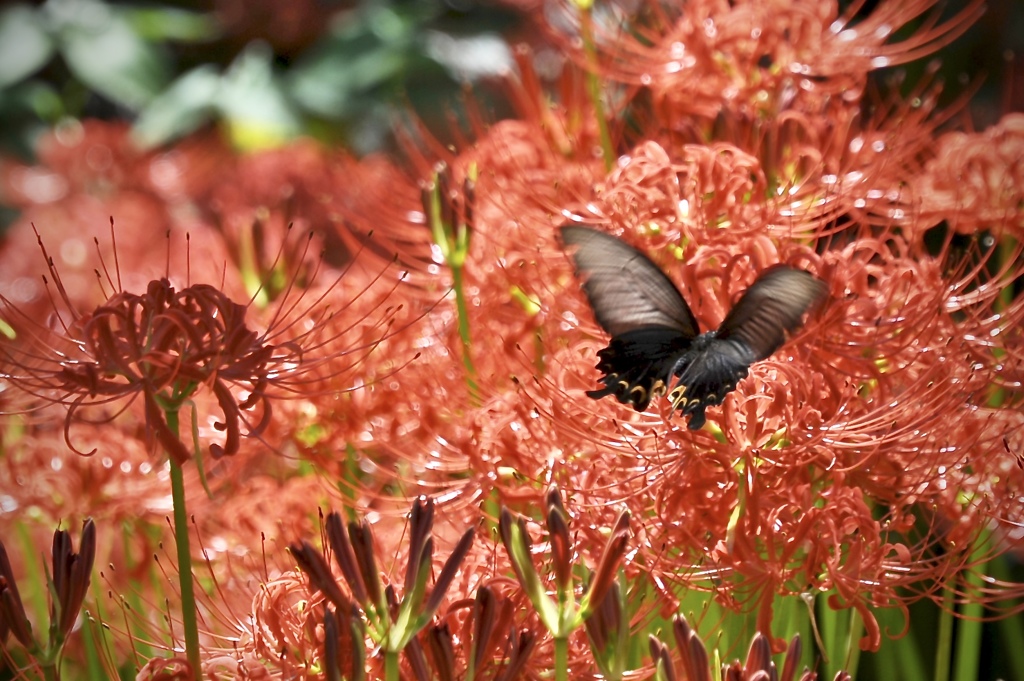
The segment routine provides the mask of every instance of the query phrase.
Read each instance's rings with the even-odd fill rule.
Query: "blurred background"
[[[300,135],[312,136],[360,154],[386,148],[395,110],[411,108],[431,122],[442,122],[452,109],[464,84],[476,84],[507,71],[512,61],[508,45],[531,38],[528,2],[476,2],[472,0],[414,0],[358,2],[354,0],[206,0],[179,2],[101,2],[97,0],[51,0],[40,3],[3,3],[0,10],[0,150],[28,160],[38,134],[68,118],[130,119],[139,144],[160,146],[207,125],[221,125],[239,148],[248,149],[279,145]]]
[[[545,0],[288,0],[196,0],[176,2],[102,2],[98,0],[49,0],[45,2],[5,2],[0,5],[0,153],[30,161],[38,135],[70,118],[126,119],[132,122],[138,144],[158,147],[206,126],[220,126],[236,147],[247,150],[279,145],[300,136],[310,136],[359,154],[388,149],[396,116],[412,110],[442,139],[449,133],[465,87],[498,119],[507,113],[500,96],[500,77],[513,67],[512,47],[524,41],[532,45],[540,76],[554,77],[560,69],[557,54],[544,46]],[[1003,113],[1024,108],[1021,49],[1024,38],[1024,4],[1015,0],[994,0],[979,23],[939,54],[950,100],[970,88],[980,88],[969,109],[975,128],[989,126]],[[929,60],[907,66],[906,82],[916,82],[913,70],[927,68]],[[868,1],[857,11],[868,15],[875,3]],[[632,0],[616,2],[628,14]]]

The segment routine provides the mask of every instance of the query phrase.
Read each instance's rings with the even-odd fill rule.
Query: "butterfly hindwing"
[[[613,394],[620,403],[630,404],[638,411],[644,411],[652,398],[666,393],[672,380],[672,370],[679,356],[684,353],[691,341],[670,327],[652,326],[633,330],[612,338],[607,347],[598,352],[599,362],[597,367],[604,375],[601,380],[605,387],[587,392],[588,396],[597,399]]]
[[[785,342],[786,334],[798,328],[803,314],[826,294],[826,285],[806,271],[783,265],[777,265],[764,271],[744,293],[727,315],[716,333],[716,337],[721,340],[730,339],[744,342],[752,353],[752,362],[766,359]]]

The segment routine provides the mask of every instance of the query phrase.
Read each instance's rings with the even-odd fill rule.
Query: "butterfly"
[[[827,285],[804,270],[778,264],[762,272],[728,313],[718,330],[700,333],[699,326],[686,301],[667,275],[644,254],[617,238],[586,226],[569,225],[561,227],[562,244],[570,250],[584,291],[599,325],[612,337],[608,346],[598,352],[602,388],[586,392],[594,400],[613,394],[621,404],[631,404],[636,411],[644,411],[652,398],[667,395],[673,408],[689,418],[688,429],[699,430],[706,421],[705,408],[721,404],[754,363],[767,358],[786,341],[786,333],[799,328],[803,314],[825,297]]]

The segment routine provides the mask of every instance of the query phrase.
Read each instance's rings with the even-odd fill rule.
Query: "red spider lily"
[[[951,132],[935,141],[933,153],[925,166],[925,171],[915,177],[913,196],[921,198],[920,212],[936,221],[952,215],[951,226],[958,231],[967,234],[991,228],[998,233],[1008,231],[1020,235],[1024,228],[1024,216],[1019,202],[1015,200],[1017,190],[1024,182],[1024,165],[1020,161],[1024,152],[1024,113],[1007,114],[996,126],[980,133]]]
[[[187,660],[177,657],[171,658],[154,658],[146,662],[136,675],[136,681],[187,681],[196,678]]]
[[[738,110],[758,92],[699,87],[717,61],[697,62],[678,76],[670,67],[671,21],[662,21],[663,34],[608,33],[602,72],[613,79],[628,72],[666,98],[645,122],[648,139],[625,153],[579,213],[634,235],[675,280],[695,294],[695,313],[705,328],[712,328],[755,274],[775,262],[801,263],[831,282],[832,301],[776,358],[755,368],[735,399],[727,400],[713,434],[691,438],[664,423],[665,413],[640,415],[578,403],[591,375],[596,334],[585,306],[562,296],[565,269],[537,254],[550,249],[551,225],[528,212],[535,204],[512,191],[501,218],[488,212],[478,181],[474,243],[487,244],[475,253],[494,262],[515,263],[481,286],[480,301],[497,301],[513,285],[542,293],[544,366],[537,370],[511,352],[504,356],[520,377],[521,398],[495,399],[476,439],[487,466],[504,465],[531,480],[553,475],[597,507],[626,499],[637,517],[655,513],[641,549],[663,583],[691,583],[690,571],[762,587],[760,627],[768,632],[771,593],[800,593],[810,583],[837,590],[837,601],[860,609],[870,623],[865,645],[878,645],[868,606],[899,602],[897,586],[953,579],[970,554],[948,550],[940,561],[931,555],[936,547],[962,547],[993,521],[1008,527],[1021,518],[1013,504],[1023,480],[1005,466],[1020,437],[1021,318],[1024,304],[1008,293],[1021,273],[1019,250],[1010,241],[1001,256],[981,247],[960,257],[948,235],[937,256],[923,240],[941,214],[957,228],[999,219],[974,209],[999,191],[996,212],[1010,217],[993,230],[1015,229],[1014,145],[1013,124],[975,139],[978,197],[930,204],[924,195],[933,175],[918,172],[943,115],[934,115],[934,90],[920,85],[921,105],[891,100],[868,125],[856,123],[862,89],[850,88],[845,71],[823,85],[849,91],[843,96],[805,102],[823,90],[814,83],[793,92],[785,120],[800,122],[801,135],[785,139]],[[890,35],[868,29],[897,25],[929,7],[923,2],[905,10],[893,3],[856,27],[836,26],[862,55],[848,67],[858,84],[880,61],[913,57],[920,46],[940,44],[964,28],[978,9],[974,4],[948,23],[931,26],[902,46],[878,48]],[[703,99],[716,120],[736,124],[724,135],[730,142],[679,144],[701,136],[675,133]],[[759,8],[706,9],[717,31],[708,38],[738,41],[753,35],[738,28]],[[793,58],[786,43],[807,37],[779,27],[801,16],[790,10],[763,27],[777,64]],[[807,18],[834,49],[811,68],[834,69],[849,52],[836,46],[823,15]],[[954,527],[913,528],[916,511],[937,502]],[[495,126],[479,149],[519,149],[510,130]],[[502,180],[505,189],[545,175],[548,166],[538,163]],[[783,100],[785,75],[766,72],[767,90]],[[504,335],[513,325],[492,316],[476,322]],[[691,3],[678,25],[702,18],[702,3]],[[1000,406],[985,405],[993,386],[1006,386]],[[955,188],[956,169],[947,165],[942,181]],[[510,477],[500,481],[505,495],[517,491]],[[636,34],[639,57],[624,47]],[[467,272],[488,267],[469,258]],[[693,78],[694,87],[678,87],[678,78]],[[563,333],[582,319],[581,334]],[[900,189],[908,177],[915,177],[914,188]],[[702,36],[678,43],[701,46]],[[720,59],[740,58],[732,47]],[[694,21],[694,34],[710,24]],[[998,139],[1005,152],[985,143]],[[732,593],[732,581],[716,588]]]
[[[582,494],[607,489],[607,501],[637,493],[637,514],[653,508],[658,521],[647,526],[647,541],[642,546],[661,581],[685,584],[694,581],[664,549],[690,546],[698,573],[735,578],[735,586],[760,584],[761,599],[747,604],[761,609],[760,627],[767,632],[771,622],[770,593],[803,591],[810,582],[838,590],[837,603],[859,608],[869,625],[865,645],[877,645],[878,637],[868,607],[893,603],[897,586],[953,578],[970,553],[948,553],[942,562],[931,557],[935,544],[965,546],[971,539],[933,530],[914,541],[913,512],[925,498],[936,501],[952,517],[974,519],[957,527],[976,535],[988,526],[981,516],[1011,524],[1020,514],[1009,503],[1021,486],[1020,476],[1006,477],[998,431],[1020,438],[1020,421],[1013,416],[1018,396],[996,410],[979,410],[980,397],[1019,371],[1019,338],[1011,331],[1023,309],[1019,300],[999,311],[994,296],[1020,273],[1019,259],[1012,254],[992,282],[981,287],[972,274],[970,304],[964,316],[955,301],[963,280],[943,279],[945,256],[935,261],[895,233],[882,240],[864,237],[845,251],[821,257],[804,250],[801,257],[816,263],[857,294],[835,299],[800,340],[819,350],[805,353],[792,346],[785,360],[754,369],[745,398],[724,404],[717,441],[657,427],[658,420],[632,414],[568,413],[558,431],[544,433],[544,424],[535,420],[515,447],[519,458],[528,458],[534,442],[577,442],[568,451],[591,452],[605,470],[584,472],[568,462],[566,474]],[[735,281],[736,270],[746,258],[776,260],[779,248],[764,238],[730,243],[732,233],[706,236],[720,246],[700,248],[686,269],[676,266],[669,247],[660,252],[674,276],[700,291],[705,310],[695,312],[711,328],[720,319],[729,299],[703,282]],[[552,376],[551,394],[537,393],[537,409],[558,419],[572,393],[586,386]],[[989,502],[987,495],[974,498],[968,509],[953,499],[966,490],[988,488],[997,481],[1004,491]],[[973,338],[998,338],[1002,354],[972,352]],[[566,354],[564,370],[586,373],[588,369]],[[890,510],[880,521],[871,510],[879,502]],[[979,467],[994,471],[986,477],[973,475]],[[559,380],[573,387],[558,394]],[[548,455],[543,446],[536,454],[538,462]],[[1009,380],[1008,387],[1019,392],[1019,382]],[[625,485],[632,478],[645,487]]]
[[[838,4],[782,1],[724,7],[711,1],[695,0],[680,6],[646,4],[630,18],[612,12],[593,18],[575,2],[561,2],[548,15],[551,34],[585,68],[597,70],[603,79],[648,87],[659,113],[670,115],[674,126],[684,127],[684,117],[711,120],[720,112],[754,116],[758,111],[771,112],[787,106],[817,110],[821,107],[844,108],[864,91],[867,72],[916,60],[955,40],[980,16],[983,6],[973,1],[953,17],[941,22],[935,0],[880,4],[864,16],[856,16],[862,6],[854,5],[841,15]],[[904,39],[898,29],[924,17],[925,28]],[[585,26],[591,22],[590,38],[597,59],[585,53]],[[622,32],[622,21],[629,21],[632,31]]]
[[[68,351],[46,349],[47,333],[35,333],[42,348],[15,342],[4,343],[3,350],[6,379],[12,386],[32,396],[67,406],[64,435],[70,447],[70,428],[80,409],[142,396],[148,441],[162,446],[179,464],[190,458],[190,450],[167,421],[167,412],[176,412],[203,385],[211,390],[223,417],[214,427],[225,434],[224,444],[211,444],[210,451],[216,457],[238,453],[243,423],[249,435],[258,437],[272,420],[272,396],[315,384],[350,368],[346,364],[323,371],[325,358],[310,358],[306,350],[325,350],[347,330],[329,330],[333,318],[326,304],[331,287],[299,315],[315,319],[309,330],[296,333],[286,341],[280,337],[296,323],[281,318],[295,311],[304,294],[293,300],[285,297],[270,328],[261,335],[247,326],[247,306],[235,302],[216,287],[204,284],[189,285],[179,291],[165,278],[150,282],[144,295],[119,290],[119,281],[107,280],[116,292],[89,313],[78,314],[40,236],[39,243],[48,264],[50,278],[72,319],[68,320],[57,314],[64,333],[55,340],[68,345]],[[386,332],[388,323],[373,323],[380,336],[343,351],[327,350],[331,359],[375,345]],[[13,321],[31,333],[32,321],[6,298],[1,299]],[[254,411],[259,419],[252,424],[243,412]],[[239,388],[247,394],[240,400],[234,394]],[[395,310],[384,310],[386,320]]]
[[[626,501],[636,517],[649,518],[639,552],[668,593],[709,577],[726,603],[760,609],[759,627],[770,632],[772,594],[805,592],[809,585],[835,590],[834,604],[858,608],[869,625],[864,645],[878,645],[870,608],[914,599],[898,588],[918,584],[926,596],[972,560],[962,548],[994,522],[1007,528],[1021,518],[1014,503],[1024,479],[1005,468],[1020,440],[1021,302],[1006,293],[1021,274],[1019,251],[1010,241],[1001,255],[983,245],[984,233],[967,253],[959,253],[952,235],[939,233],[941,247],[925,241],[941,215],[955,227],[994,220],[973,208],[998,191],[1000,212],[1011,217],[993,231],[1014,228],[1014,145],[1013,124],[976,138],[978,180],[991,181],[975,200],[930,204],[924,196],[938,163],[922,168],[944,113],[935,111],[935,89],[925,80],[910,99],[888,98],[870,121],[860,123],[860,99],[872,58],[903,59],[922,46],[940,44],[965,27],[978,7],[974,4],[947,24],[936,24],[901,46],[879,48],[889,35],[867,36],[839,22],[864,56],[821,87],[851,88],[845,97],[814,98],[821,88],[798,89],[776,128],[744,114],[742,92],[702,91],[725,128],[723,142],[682,144],[719,132],[709,122],[697,136],[678,131],[696,97],[665,84],[665,104],[643,120],[645,141],[623,152],[611,174],[594,179],[594,168],[559,157],[538,121],[498,125],[448,165],[478,167],[472,249],[466,264],[466,281],[477,289],[470,313],[474,337],[503,338],[502,352],[488,351],[477,371],[494,393],[465,430],[432,423],[453,470],[459,460],[481,472],[498,468],[514,474],[458,481],[450,489],[495,485],[507,496],[530,496],[516,481],[556,479],[595,508]],[[592,386],[592,358],[602,339],[581,297],[566,297],[568,267],[554,250],[552,217],[557,206],[630,235],[694,297],[695,316],[711,329],[758,272],[779,261],[807,267],[830,283],[831,301],[783,351],[757,367],[724,406],[711,432],[692,437],[675,429],[658,406],[647,415],[586,403],[581,393]],[[607,51],[628,67],[669,84],[674,73],[655,59],[630,65],[608,37]],[[883,7],[862,28],[909,20],[896,4]],[[577,202],[564,187],[590,174],[593,189]],[[780,28],[792,12],[775,24],[777,53],[789,55],[785,41],[803,39]],[[722,26],[755,9],[720,7],[713,19]],[[514,290],[539,301],[535,314],[511,304]],[[915,524],[921,509],[935,503],[944,519]],[[956,171],[945,154],[944,182],[955,187]],[[1005,386],[1001,405],[986,405],[994,386]],[[839,64],[845,45],[822,60],[828,70]],[[980,158],[989,138],[1006,147]],[[784,73],[775,80],[779,103],[784,99]],[[683,74],[699,82],[708,69]],[[818,30],[836,47],[817,14]],[[616,63],[600,64],[614,78]]]
[[[571,554],[597,555],[618,507],[630,509],[638,557],[625,565],[629,578],[653,582],[667,615],[687,588],[711,589],[724,605],[757,612],[761,636],[741,673],[768,674],[774,597],[811,591],[863,614],[869,648],[881,638],[871,610],[955,590],[959,600],[993,603],[1020,588],[992,581],[979,591],[960,581],[977,560],[971,543],[994,530],[991,553],[1018,545],[1024,480],[1014,456],[1024,450],[1021,386],[1024,378],[1024,304],[1012,288],[1022,273],[1020,248],[1008,237],[1020,232],[1019,122],[1012,116],[982,134],[935,136],[950,114],[937,110],[936,89],[927,78],[906,97],[874,95],[867,72],[917,56],[956,36],[979,8],[975,2],[949,21],[925,21],[918,31],[901,30],[933,4],[884,2],[855,19],[824,3],[693,3],[679,11],[651,3],[626,26],[589,16],[594,52],[563,40],[580,65],[607,81],[603,107],[614,137],[608,149],[600,143],[599,102],[587,99],[586,79],[570,67],[554,96],[544,92],[524,50],[513,95],[524,120],[475,126],[479,139],[459,152],[434,147],[414,158],[415,178],[380,160],[334,162],[304,148],[255,160],[230,177],[253,181],[193,195],[240,244],[312,215],[329,223],[354,252],[372,227],[415,275],[413,302],[444,292],[451,276],[441,245],[429,248],[430,215],[421,194],[442,158],[449,170],[436,212],[473,230],[460,256],[478,397],[468,400],[458,323],[464,319],[451,298],[439,302],[424,325],[388,340],[389,353],[426,359],[400,372],[388,354],[364,366],[367,388],[335,400],[316,371],[286,383],[292,325],[259,336],[256,305],[231,336],[223,322],[238,315],[230,298],[201,296],[191,285],[162,287],[166,336],[181,335],[190,363],[159,347],[144,372],[119,354],[89,374],[71,373],[82,406],[139,394],[86,395],[90,385],[113,391],[126,383],[125,366],[139,384],[241,387],[257,413],[250,430],[275,443],[283,409],[269,413],[271,389],[306,395],[331,433],[309,449],[336,470],[342,450],[348,454],[343,489],[359,507],[390,506],[393,494],[447,494],[452,508],[477,510],[481,499],[533,503],[553,480],[574,500],[572,542],[561,510],[546,507],[557,588],[567,592]],[[596,222],[646,251],[686,293],[703,328],[713,328],[758,273],[779,261],[807,268],[830,284],[830,300],[784,348],[753,370],[697,434],[686,433],[660,403],[641,414],[583,397],[594,385],[594,355],[605,342],[554,239],[554,228],[569,218]],[[356,583],[388,617],[398,612],[394,591],[365,583],[364,572],[388,572],[378,552],[371,566],[348,564],[327,601],[336,608],[332,633],[301,585],[271,581],[254,608],[258,657],[303,675],[344,650]],[[302,528],[297,497],[313,488],[239,476],[238,495],[218,511],[225,536],[259,537],[261,512]],[[416,669],[465,669],[454,647],[458,619],[452,615],[409,644]],[[612,584],[586,624],[593,648],[609,652],[618,633]],[[304,365],[348,339],[319,325],[324,313],[289,358]],[[467,596],[495,564],[471,554],[451,582],[452,594]],[[140,316],[150,303],[126,300],[89,323],[114,335],[129,309]],[[360,317],[374,307],[357,305],[356,348],[374,348],[384,329]],[[294,554],[318,587],[334,577],[319,552]],[[217,312],[195,329],[173,322],[179,305]],[[236,339],[241,349],[200,352],[209,332]],[[37,385],[42,393],[65,386],[62,366]],[[246,412],[238,403],[221,421],[245,431]],[[422,566],[427,546],[419,533],[407,567]],[[18,358],[29,367],[55,366],[50,354]],[[255,259],[266,274],[276,235]],[[576,6],[559,30],[575,40]],[[529,664],[539,670],[550,655],[541,645]],[[365,535],[338,538],[366,551]],[[501,628],[505,642],[522,640],[511,626]],[[80,359],[84,340],[59,359]],[[318,363],[328,377],[349,369]],[[465,180],[475,175],[469,212]],[[589,663],[599,651],[572,650]],[[282,364],[263,364],[266,347]]]
[[[319,604],[309,601],[309,589],[299,574],[287,573],[264,584],[254,596],[251,611],[251,640],[244,651],[259,660],[272,661],[285,675],[305,673],[316,665],[319,658],[318,651],[324,643],[316,628],[321,624],[319,609],[308,606]],[[234,651],[236,658],[240,658],[238,651]],[[279,654],[284,650],[289,652],[285,655]]]

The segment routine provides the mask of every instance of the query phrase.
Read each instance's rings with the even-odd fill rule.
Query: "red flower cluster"
[[[420,533],[409,550],[394,519],[414,497],[431,496],[447,530],[432,537],[442,555],[500,502],[519,512],[513,544],[526,557],[546,488],[558,484],[574,533],[551,530],[554,555],[598,556],[623,507],[630,513],[631,548],[619,547],[628,577],[656,589],[666,617],[690,588],[710,590],[726,607],[757,612],[756,669],[764,672],[778,595],[823,594],[834,608],[856,608],[866,625],[863,647],[878,647],[881,634],[872,611],[963,587],[965,570],[992,553],[1019,547],[1024,476],[1017,460],[1024,448],[1024,351],[1022,125],[1018,114],[981,133],[950,132],[931,80],[904,95],[875,93],[871,72],[918,58],[962,34],[981,8],[977,1],[943,21],[930,0],[882,3],[856,20],[821,2],[724,3],[694,0],[677,12],[658,2],[629,18],[563,3],[547,14],[547,33],[568,57],[552,95],[542,87],[530,50],[518,50],[519,74],[508,85],[520,119],[475,127],[476,139],[455,151],[408,137],[407,170],[379,157],[359,161],[304,145],[235,160],[219,147],[191,142],[159,155],[125,150],[119,130],[91,124],[41,166],[8,173],[7,182],[62,188],[59,193],[21,192],[25,220],[39,224],[52,254],[48,275],[71,316],[43,331],[26,323],[52,307],[37,284],[26,287],[23,266],[4,275],[5,318],[22,336],[3,345],[5,382],[68,406],[66,425],[86,406],[142,395],[141,430],[183,460],[189,449],[166,433],[163,406],[209,387],[221,416],[195,430],[243,463],[221,462],[215,488],[238,496],[209,502],[199,523],[219,548],[259,542],[251,509],[272,508],[272,547],[310,534],[313,496],[367,512],[375,537],[355,553],[396,558],[365,572],[395,573],[409,556],[425,575],[430,564]],[[644,250],[684,292],[702,329],[713,329],[760,272],[780,262],[806,269],[828,284],[828,300],[772,358],[756,364],[699,431],[689,432],[663,400],[638,414],[610,399],[594,402],[597,353],[606,343],[555,236],[563,223],[592,224]],[[102,212],[125,222],[187,232],[212,257],[182,282],[142,260],[154,232],[118,241],[117,271],[144,281],[92,299],[64,271],[81,267],[76,215]],[[266,661],[288,649],[290,669],[310,669],[324,641],[320,621],[303,608],[299,581],[261,566],[256,574],[269,583],[254,602],[232,605],[257,614],[238,649]],[[453,611],[492,578],[511,591],[511,565],[478,540],[447,582]],[[238,438],[245,430],[280,452],[305,457],[330,477],[326,485],[302,476],[302,469]],[[327,255],[320,261],[288,239],[287,224],[310,230]],[[311,546],[296,545],[321,590],[333,583]],[[570,639],[573,671],[595,671],[582,633]],[[452,637],[436,627],[429,659],[447,661]],[[549,643],[529,639],[529,670],[552,659]],[[971,596],[990,604],[1022,591],[1008,583]],[[24,257],[16,226],[0,256],[6,262]],[[247,580],[213,557],[214,573],[238,586]],[[22,444],[46,439],[48,425],[39,418]],[[508,613],[509,631],[538,625]],[[348,593],[331,599],[343,624]],[[542,603],[544,577],[527,575]],[[28,328],[43,342],[21,346]],[[104,147],[100,169],[87,164]]]

